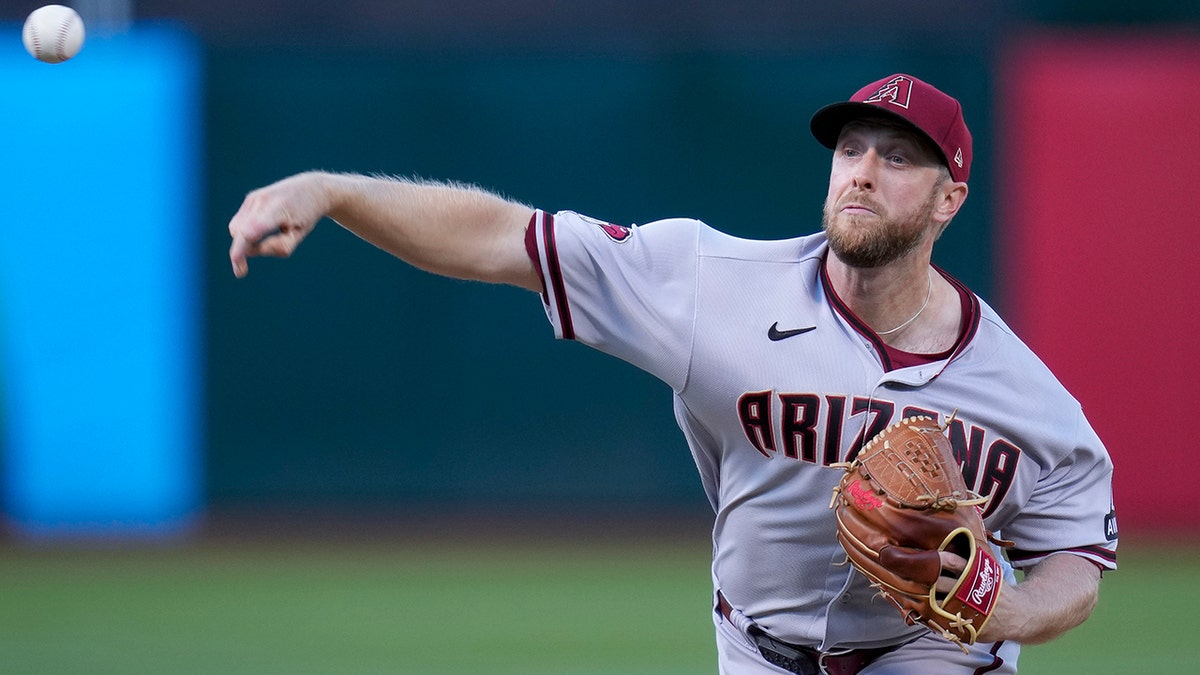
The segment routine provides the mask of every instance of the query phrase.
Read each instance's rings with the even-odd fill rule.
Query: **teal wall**
[[[906,71],[936,83],[963,100],[976,140],[971,199],[939,247],[939,262],[986,297],[990,289],[990,78],[986,44],[951,61],[918,46],[861,48],[813,43],[804,51],[781,53],[641,53],[362,51],[346,48],[292,49],[276,54],[230,48],[210,52],[208,71],[208,487],[214,506],[262,503],[452,504],[593,509],[608,504],[666,507],[704,506],[689,453],[674,424],[668,388],[631,367],[574,343],[556,342],[536,296],[525,291],[436,278],[410,269],[326,221],[291,261],[255,261],[249,277],[237,282],[228,271],[226,223],[248,190],[297,171],[316,168],[471,181],[548,210],[569,208],[617,222],[642,222],[668,216],[691,216],[743,237],[776,238],[815,231],[826,187],[829,155],[806,131],[813,110],[889,73]]]

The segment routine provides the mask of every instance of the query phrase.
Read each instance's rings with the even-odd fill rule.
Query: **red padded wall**
[[[1104,35],[1029,37],[1014,45],[1002,60],[997,100],[998,196],[998,286],[1009,321],[1078,398],[1114,457],[1117,512],[1123,535],[1187,528],[1200,535],[1196,480],[1200,475],[1200,446],[1196,434],[1196,385],[1200,377],[1200,359],[1196,347],[1200,326],[1200,39]]]

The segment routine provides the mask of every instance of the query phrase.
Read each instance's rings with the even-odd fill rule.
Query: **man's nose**
[[[862,190],[869,191],[873,190],[876,179],[880,158],[876,151],[872,148],[867,150],[859,161],[855,163],[855,167],[852,178],[854,187]]]

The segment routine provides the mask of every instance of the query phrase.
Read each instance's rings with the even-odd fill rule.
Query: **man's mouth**
[[[855,202],[851,202],[842,206],[841,211],[848,214],[855,215],[866,215],[868,214],[875,215],[876,211],[872,208],[863,204]]]

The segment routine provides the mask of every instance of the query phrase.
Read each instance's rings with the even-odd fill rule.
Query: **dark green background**
[[[704,504],[688,452],[674,424],[668,387],[622,363],[571,343],[556,342],[536,296],[525,291],[432,277],[403,265],[326,221],[290,262],[256,261],[247,280],[235,281],[228,271],[224,226],[246,191],[294,172],[314,168],[469,181],[550,210],[569,208],[621,223],[687,215],[748,238],[784,238],[818,229],[830,155],[806,131],[811,111],[891,72],[905,71],[933,81],[962,99],[977,137],[970,203],[939,246],[941,263],[985,296],[990,291],[989,75],[982,55],[945,64],[936,54],[882,48],[836,54],[827,48],[787,55],[688,53],[645,55],[375,53],[365,60],[352,50],[307,50],[267,57],[237,50],[212,54],[209,64],[210,277],[208,311],[209,486],[213,501],[273,499],[421,503],[444,499],[538,507],[563,500],[582,508],[598,502]]]
[[[1012,41],[1031,31],[1185,32],[1198,26],[1200,7],[1188,2],[995,2],[833,3],[828,8],[802,3],[542,3],[525,0],[502,13],[485,4],[409,2],[386,6],[362,0],[342,8],[303,2],[273,4],[240,14],[222,2],[204,9],[160,0],[143,8],[190,13],[206,44],[206,480],[212,507],[324,505],[590,510],[623,506],[689,510],[706,508],[688,452],[674,424],[668,388],[631,367],[575,344],[555,342],[537,298],[525,291],[436,278],[410,269],[326,221],[290,262],[256,261],[248,278],[237,282],[228,271],[226,225],[247,191],[295,172],[316,168],[473,182],[547,210],[572,209],[619,223],[687,215],[744,237],[777,238],[815,231],[827,182],[829,153],[811,138],[806,125],[813,110],[887,74],[907,71],[960,98],[976,140],[970,199],[939,245],[934,259],[1004,312],[991,260],[1000,188],[993,181],[1005,120],[994,117],[996,77]]]

